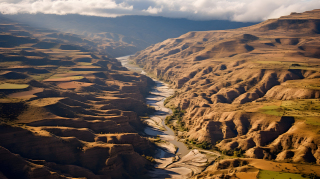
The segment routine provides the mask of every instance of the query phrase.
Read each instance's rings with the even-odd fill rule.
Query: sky
[[[97,16],[110,17],[114,17],[124,15],[149,15],[179,18],[187,18],[193,20],[212,20],[216,19],[246,22],[257,22],[272,18],[277,18],[284,15],[288,15],[292,12],[302,12],[315,9],[320,9],[320,0],[0,0],[0,12],[4,14],[30,13],[33,14],[38,13],[66,15],[67,14],[76,14]]]

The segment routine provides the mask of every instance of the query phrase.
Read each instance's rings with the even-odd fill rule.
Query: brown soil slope
[[[318,166],[314,165],[303,164],[281,163],[270,161],[263,160],[259,159],[242,159],[236,158],[238,159],[227,159],[218,161],[213,165],[209,166],[204,172],[193,177],[197,179],[202,178],[206,178],[217,179],[221,178],[236,179],[245,179],[268,178],[314,178],[320,175],[318,168]]]
[[[144,174],[151,163],[144,156],[153,155],[155,148],[153,143],[138,134],[143,126],[138,115],[144,115],[152,111],[144,102],[144,98],[153,82],[150,78],[127,70],[117,60],[100,53],[86,49],[88,43],[85,39],[75,45],[70,45],[67,39],[63,42],[52,39],[46,40],[47,32],[40,31],[18,24],[6,22],[0,25],[0,95],[0,174],[1,178],[119,178],[135,178]]]
[[[170,83],[177,88],[177,93],[169,100],[167,105],[185,110],[185,114],[181,120],[169,121],[177,130],[180,137],[185,138],[196,143],[208,142],[214,145],[220,150],[233,155],[233,151],[241,151],[244,156],[262,159],[274,159],[279,161],[312,162],[320,164],[320,142],[319,138],[320,112],[320,85],[319,81],[320,73],[320,9],[300,14],[296,13],[277,19],[272,19],[253,26],[234,30],[191,32],[174,39],[170,39],[151,46],[130,58],[137,64],[143,66],[148,73]]]

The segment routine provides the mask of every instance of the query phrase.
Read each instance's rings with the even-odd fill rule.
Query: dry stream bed
[[[174,95],[174,90],[170,88],[167,84],[161,82],[154,79],[155,85],[146,98],[147,105],[148,104],[156,109],[155,113],[147,118],[144,119],[144,122],[149,126],[144,129],[144,133],[151,137],[161,139],[156,143],[159,147],[157,153],[154,157],[156,162],[157,162],[156,169],[150,172],[149,175],[153,178],[187,178],[199,173],[204,170],[207,166],[221,155],[217,152],[213,152],[201,150],[201,153],[198,149],[189,150],[185,144],[177,139],[173,130],[164,124],[165,117],[172,114],[171,109],[164,107],[164,100],[168,97]],[[143,70],[143,69],[129,63],[128,60],[128,56],[116,58],[122,63],[122,65],[130,70],[147,75]]]

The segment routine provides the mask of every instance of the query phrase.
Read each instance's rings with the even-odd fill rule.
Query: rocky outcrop
[[[94,142],[86,142],[78,140],[75,136],[83,131],[74,129],[70,137],[66,137],[54,135],[45,131],[40,128],[28,128],[24,129],[17,127],[5,126],[1,126],[1,133],[2,139],[0,142],[3,147],[15,153],[19,153],[22,157],[34,160],[42,160],[46,166],[59,169],[59,171],[63,171],[72,176],[75,172],[69,168],[74,168],[90,178],[99,175],[113,176],[119,178],[129,176],[129,173],[134,174],[141,174],[144,166],[149,165],[148,161],[140,155],[144,153],[148,154],[152,154],[152,144],[145,139],[141,138],[138,134],[128,134],[124,135],[118,134],[106,134],[106,137],[109,136],[113,139],[120,139],[118,140],[109,140],[105,141],[100,139],[105,135],[101,134],[98,134]],[[132,164],[136,168],[129,168]],[[80,173],[75,175],[76,176],[81,177]],[[120,169],[122,174],[118,173]],[[43,128],[47,130],[49,128]]]

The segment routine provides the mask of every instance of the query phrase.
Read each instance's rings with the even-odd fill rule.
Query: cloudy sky
[[[187,19],[205,20],[220,19],[245,22],[250,21],[261,21],[271,18],[275,18],[295,12],[302,12],[318,8],[320,9],[320,0],[0,0],[0,12],[5,14],[26,13],[66,14],[77,14],[113,17],[121,15],[152,15],[170,17],[189,18]]]

